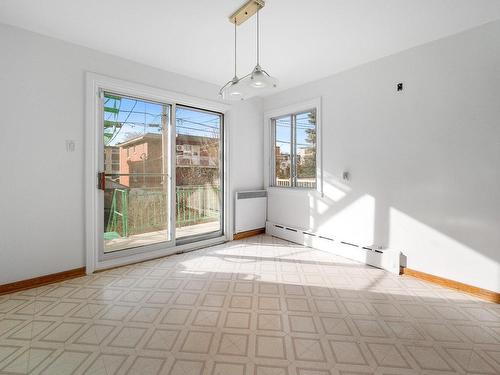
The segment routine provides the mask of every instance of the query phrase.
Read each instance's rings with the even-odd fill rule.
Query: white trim
[[[104,87],[109,90],[117,93],[145,99],[154,100],[162,102],[173,103],[180,105],[190,106],[223,113],[227,112],[230,108],[230,105],[223,103],[187,95],[154,87],[110,77],[90,72],[86,72],[87,83],[92,82],[99,87]]]
[[[216,238],[199,241],[152,251],[144,252],[124,257],[119,257],[100,261],[94,271],[98,271],[125,265],[144,261],[162,257],[174,254],[182,253],[220,244],[227,242],[226,236],[222,236]],[[88,270],[86,274],[90,274]]]
[[[85,237],[86,259],[86,271],[88,275],[95,271],[97,263],[99,246],[97,235],[97,226],[96,213],[98,209],[97,182],[96,170],[98,170],[97,149],[98,144],[96,126],[98,122],[97,115],[97,108],[99,96],[99,91],[97,82],[87,73],[86,80],[86,95],[85,140],[85,177],[84,181],[85,185]]]
[[[169,211],[168,227],[170,231],[171,241],[175,241],[176,235],[176,224],[175,226],[176,217],[175,213],[177,202],[177,197],[175,193],[176,185],[176,171],[174,171],[175,167],[170,164],[176,163],[176,140],[169,136],[168,138],[169,146],[168,155],[169,165],[168,172],[172,171],[169,175],[169,191],[168,193],[171,198],[169,200],[170,204]],[[172,134],[176,134],[176,105],[175,103],[170,106],[170,131]]]
[[[297,113],[315,108],[316,110],[316,160],[316,175],[317,183],[316,189],[323,197],[323,161],[322,138],[322,121],[321,96],[307,101],[290,105],[283,107],[266,111],[264,115],[264,188],[271,189],[301,192],[309,192],[313,189],[297,188],[287,188],[275,187],[270,185],[272,167],[271,150],[271,141],[272,137],[271,130],[271,119],[293,113]]]
[[[223,161],[224,167],[223,171],[224,175],[223,177],[224,183],[224,209],[223,213],[224,217],[224,230],[225,236],[227,241],[232,241],[234,232],[233,223],[234,216],[233,211],[233,201],[231,192],[230,167],[230,128],[229,123],[227,120],[229,116],[224,113],[223,125],[224,129],[223,136],[223,142],[224,150]]]
[[[99,108],[102,103],[100,96],[101,90],[108,90],[116,93],[149,100],[167,103],[172,105],[172,112],[175,108],[175,104],[196,107],[224,114],[230,109],[229,105],[148,86],[88,72],[86,72],[85,133],[85,228],[86,260],[86,273],[90,274],[97,270],[140,261],[171,254],[184,249],[188,250],[223,242],[229,240],[231,216],[228,205],[225,206],[224,219],[224,236],[188,244],[175,246],[175,231],[171,241],[144,247],[150,251],[137,253],[126,256],[107,259],[99,259],[99,233],[98,229],[99,211],[99,196],[97,188],[97,172],[99,168],[99,142],[101,142]],[[226,205],[229,201],[229,164],[228,160],[229,153],[224,154],[224,198]],[[224,122],[224,148],[228,147],[228,124]]]

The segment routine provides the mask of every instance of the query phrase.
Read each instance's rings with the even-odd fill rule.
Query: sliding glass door
[[[103,253],[107,253],[171,241],[172,235],[170,220],[170,180],[168,171],[170,166],[169,150],[172,106],[170,104],[153,102],[124,96],[104,91],[103,106],[103,172],[100,177],[100,187],[104,191],[103,204]]]
[[[221,114],[178,105],[175,112],[176,124],[176,238],[184,242],[192,238],[216,236],[222,234],[223,220],[223,150],[222,145],[223,123]]]
[[[102,255],[109,257],[147,251],[223,235],[224,204],[223,193],[223,116],[218,113],[167,103],[156,102],[105,91],[102,95],[102,160],[99,181],[101,208]]]

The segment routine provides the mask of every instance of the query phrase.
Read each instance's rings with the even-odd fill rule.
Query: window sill
[[[268,191],[275,192],[284,192],[294,194],[315,193],[320,193],[320,191],[316,188],[299,188],[283,187],[273,186],[269,186],[266,188]]]

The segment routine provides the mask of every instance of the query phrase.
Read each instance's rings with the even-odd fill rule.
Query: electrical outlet
[[[349,182],[351,177],[349,172],[348,171],[344,171],[342,174],[342,180],[345,182]]]

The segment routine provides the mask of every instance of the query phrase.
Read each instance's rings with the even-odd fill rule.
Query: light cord
[[[235,53],[234,60],[234,75],[236,78],[237,74],[237,28],[236,17],[234,20],[234,55]]]
[[[260,46],[259,39],[260,41],[259,32],[259,10],[257,10],[257,19],[256,17],[257,23],[257,58],[257,65],[260,65]]]

